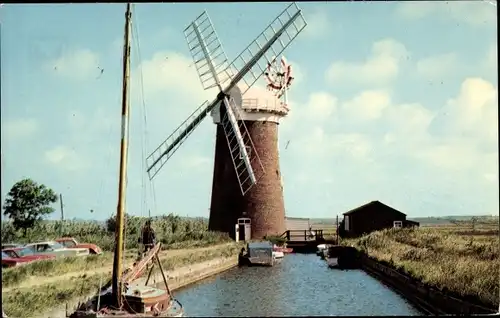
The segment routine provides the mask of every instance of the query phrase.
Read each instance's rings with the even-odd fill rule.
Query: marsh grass
[[[77,297],[89,295],[93,290],[98,291],[101,275],[96,274],[87,276],[83,275],[79,277],[72,277],[68,279],[41,285],[29,288],[15,289],[6,293],[2,293],[2,305],[5,312],[11,317],[38,317],[48,310],[53,309]]]
[[[111,279],[110,273],[92,274],[85,273],[75,277],[63,277],[59,280],[36,286],[22,288],[16,288],[2,294],[2,302],[3,308],[8,315],[12,317],[36,317],[47,311],[63,305],[69,301],[79,297],[84,297],[99,289],[100,283],[104,284]],[[186,265],[198,263],[221,257],[228,257],[237,255],[242,245],[237,242],[232,244],[225,244],[209,250],[194,250],[178,255],[166,256],[160,259],[164,270],[172,270]],[[92,262],[91,268],[96,268],[101,260],[97,260],[98,257],[91,256],[86,258]],[[21,267],[12,270],[24,271]],[[35,268],[26,271],[31,272]]]
[[[73,272],[85,271],[90,269],[101,268],[104,266],[111,266],[113,260],[113,256],[110,252],[103,255],[92,255],[84,257],[69,257],[52,260],[45,260],[31,263],[21,266],[2,270],[2,288],[16,286],[33,277],[51,277],[58,276]]]
[[[499,274],[500,266],[498,237],[494,235],[465,235],[455,230],[446,230],[435,228],[422,228],[418,229],[393,229],[375,232],[357,239],[344,240],[345,244],[353,245],[377,260],[387,263],[419,280],[428,285],[461,297],[480,301],[488,305],[497,306],[499,294]]]
[[[115,242],[114,223],[110,221],[115,220],[111,218],[105,223],[93,221],[42,221],[33,228],[28,230],[25,237],[23,231],[16,231],[13,227],[11,222],[2,222],[1,227],[1,241],[4,243],[14,242],[15,243],[26,243],[36,241],[52,240],[61,236],[68,237],[73,237],[80,242],[97,244],[105,251],[113,251]],[[201,218],[182,218],[171,214],[169,215],[153,218],[152,225],[156,232],[158,238],[162,243],[165,248],[185,248],[194,243],[198,246],[201,244],[212,245],[230,241],[229,236],[225,233],[208,231],[208,223],[207,219]],[[145,222],[145,217],[128,216],[126,220],[124,240],[125,239],[126,248],[137,248],[141,229]]]

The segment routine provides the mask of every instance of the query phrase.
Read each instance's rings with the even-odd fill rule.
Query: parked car
[[[1,248],[3,249],[1,250],[9,248],[14,248],[22,246],[21,244],[11,243],[4,243],[6,244],[2,244]]]
[[[56,257],[52,255],[32,254],[31,250],[23,247],[18,248],[14,248],[6,249],[2,250],[2,268],[12,267],[27,264],[35,261],[47,259],[52,259]]]
[[[55,257],[78,256],[84,256],[89,255],[89,250],[86,248],[66,248],[61,244],[57,242],[53,241],[48,241],[44,242],[32,243],[25,245],[25,247],[31,249],[33,254],[47,254],[54,255]]]
[[[55,240],[57,242],[64,246],[64,247],[72,249],[77,248],[84,248],[88,249],[90,254],[102,254],[102,251],[100,247],[94,244],[90,243],[80,243],[75,239],[71,237],[62,237],[64,238],[59,238]]]

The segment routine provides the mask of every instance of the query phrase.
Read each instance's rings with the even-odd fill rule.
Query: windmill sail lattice
[[[299,8],[294,2],[286,8],[249,46],[230,64],[208,15],[205,11],[191,23],[185,30],[185,36],[199,76],[204,89],[218,87],[220,91],[215,100],[210,103],[205,102],[148,157],[148,172],[151,179],[157,174],[165,163],[198,125],[215,107],[219,105],[224,108],[222,122],[227,141],[242,193],[244,194],[259,180],[259,172],[264,174],[264,169],[249,134],[239,113],[239,109],[230,95],[231,90],[242,81],[245,85],[243,94],[261,77],[265,70],[270,57],[279,55],[305,27],[306,23]],[[248,152],[252,153],[251,159]]]
[[[194,61],[195,66],[203,87],[206,90],[217,86],[222,90],[221,86],[229,80],[233,74],[228,73],[229,61],[218,38],[217,34],[206,11],[204,11],[201,15],[194,20],[184,31],[185,37],[187,41],[189,49]]]
[[[244,94],[263,74],[267,67],[267,63],[272,60],[273,56],[279,56],[301,32],[305,28],[307,24],[302,14],[302,12],[294,2],[284,10],[255,38],[230,64],[228,73],[233,75],[235,70],[244,70],[249,61],[259,56],[253,52],[260,52],[260,50],[264,50],[263,54],[264,58],[260,55],[257,62],[247,74],[241,78],[237,76],[232,77],[233,81],[237,82],[241,80],[245,83],[246,88],[242,93]],[[233,88],[230,84],[229,89]]]

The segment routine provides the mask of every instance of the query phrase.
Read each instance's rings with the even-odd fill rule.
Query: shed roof
[[[393,211],[406,216],[406,214],[391,207],[377,200],[376,201],[372,201],[368,203],[356,208],[343,213],[343,215],[350,215],[355,214],[355,213],[365,209],[366,208],[370,206],[377,206],[392,210],[394,210]]]

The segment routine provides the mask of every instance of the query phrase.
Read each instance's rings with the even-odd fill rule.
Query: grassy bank
[[[111,266],[112,260],[110,256],[104,254],[104,257],[96,256],[91,256],[77,260],[73,263],[60,260],[35,263],[19,268],[9,269],[3,272],[2,279],[2,302],[5,312],[12,317],[24,317],[35,316],[62,305],[70,300],[87,295],[98,288],[101,281],[104,285],[111,277]],[[202,262],[217,258],[237,255],[241,247],[239,243],[228,243],[205,248],[197,248],[163,252],[160,259],[165,270],[171,270],[188,265]],[[55,276],[50,268],[65,271],[66,275],[60,275]],[[11,287],[4,293],[5,286]],[[45,263],[50,265],[41,265]]]
[[[345,240],[344,242],[366,252],[370,256],[380,261],[385,262],[408,274],[424,283],[463,298],[476,299],[492,306],[498,306],[500,260],[499,259],[499,244],[497,235],[482,231],[463,232],[455,229],[421,228],[419,229],[393,229],[375,232],[357,239]]]
[[[16,231],[10,222],[2,222],[1,229],[1,239],[2,243],[26,243],[36,241],[51,240],[63,236],[74,237],[80,242],[96,244],[106,251],[112,251],[114,247],[115,237],[115,223],[114,218],[110,218],[106,222],[86,221],[43,221],[27,231],[26,235],[21,231]],[[228,235],[220,233],[208,231],[208,223],[207,219],[201,218],[182,218],[171,214],[166,216],[157,217],[153,219],[152,225],[156,232],[159,239],[165,248],[184,248],[208,246],[229,241]],[[125,235],[126,248],[137,248],[139,235],[145,222],[145,217],[126,216]]]

